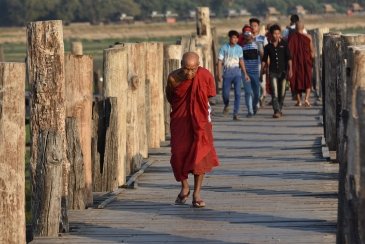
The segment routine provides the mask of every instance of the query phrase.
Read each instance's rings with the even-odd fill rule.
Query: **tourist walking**
[[[241,91],[242,79],[242,72],[245,80],[249,80],[243,60],[243,54],[242,47],[237,44],[239,35],[238,31],[232,30],[228,33],[229,38],[229,42],[223,45],[220,49],[218,57],[218,74],[219,82],[223,81],[222,90],[222,94],[224,106],[223,114],[228,115],[229,109],[229,103],[230,91],[233,83],[234,91],[234,99],[233,120],[239,120],[238,115],[240,104]]]
[[[272,36],[272,40],[269,44],[265,46],[264,51],[264,56],[262,62],[262,71],[264,74],[269,67],[269,72],[270,84],[272,95],[272,104],[274,112],[273,118],[279,118],[283,115],[282,110],[286,92],[286,77],[291,78],[292,74],[292,66],[291,55],[286,41],[283,40],[281,36],[281,29],[279,25],[275,24],[270,27],[270,32]],[[271,60],[268,68],[268,60]]]
[[[254,41],[254,37],[252,32],[252,28],[248,25],[244,30],[245,43],[242,48],[243,52],[244,63],[246,68],[247,73],[250,79],[248,80],[244,80],[243,83],[245,94],[245,99],[246,105],[248,112],[247,117],[249,118],[256,114],[258,109],[259,96],[260,90],[260,69],[261,65],[260,60],[260,52],[258,47],[258,43]]]

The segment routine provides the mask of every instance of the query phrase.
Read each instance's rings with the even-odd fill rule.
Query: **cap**
[[[252,32],[252,28],[248,25],[245,25],[242,29],[242,31],[243,33],[248,32]]]

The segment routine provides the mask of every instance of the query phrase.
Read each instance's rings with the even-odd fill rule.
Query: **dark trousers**
[[[270,73],[270,83],[272,91],[272,104],[274,112],[281,112],[283,105],[286,93],[286,74],[287,73],[284,72],[280,73]]]

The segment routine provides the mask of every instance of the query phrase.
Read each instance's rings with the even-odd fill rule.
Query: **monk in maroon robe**
[[[192,203],[194,207],[204,207],[205,203],[200,196],[201,187],[205,173],[210,171],[219,164],[215,149],[213,145],[212,124],[211,125],[209,98],[216,95],[215,82],[212,76],[208,70],[199,66],[199,56],[193,52],[189,52],[184,54],[182,62],[182,68],[176,70],[169,74],[166,89],[166,93],[167,99],[171,105],[170,123],[171,135],[171,164],[175,178],[179,182],[181,182],[181,190],[175,202],[177,204],[184,204],[190,194],[190,190],[187,179],[190,172],[194,175],[194,190]]]
[[[293,75],[290,81],[292,93],[293,91],[296,95],[297,101],[296,106],[302,106],[302,92],[306,92],[304,103],[304,105],[310,107],[311,105],[309,101],[310,92],[311,92],[312,69],[314,54],[315,54],[312,42],[312,39],[310,35],[304,33],[304,24],[301,22],[297,22],[296,25],[296,32],[295,32],[289,36],[288,43],[289,50],[292,55],[292,65]]]

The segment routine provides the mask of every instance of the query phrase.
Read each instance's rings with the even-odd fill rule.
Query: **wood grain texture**
[[[81,144],[80,135],[78,126],[77,119],[73,117],[66,117],[66,128],[67,150],[67,158],[70,163],[69,181],[68,188],[68,209],[85,209],[88,204],[87,199],[87,191],[85,181],[85,175],[84,168],[85,170],[84,157]]]
[[[25,243],[26,239],[25,234],[25,175],[25,164],[24,160],[25,156],[25,105],[24,101],[25,95],[25,84],[26,72],[24,63],[0,63],[0,169],[0,214],[1,218],[0,225],[0,243],[9,243],[13,244],[20,243]]]
[[[118,147],[117,158],[115,158],[117,167],[115,168],[118,185],[120,186],[124,184],[126,180],[126,174],[127,176],[126,167],[127,162],[126,159],[126,146],[127,140],[126,136],[127,132],[127,97],[126,95],[128,87],[128,55],[127,48],[110,48],[104,50],[104,86],[105,97],[117,97],[117,115],[118,120],[117,127],[118,129],[116,135],[118,138]]]
[[[160,122],[163,122],[162,118],[164,118],[163,91],[163,79],[162,75],[163,67],[163,43],[146,43],[146,70],[145,68],[146,76],[146,115],[147,113],[146,123],[148,143],[149,148],[160,148],[161,137],[164,141],[164,137],[162,138],[160,130],[165,131],[165,124]]]
[[[32,190],[32,200],[33,234],[36,236],[57,236],[59,230],[61,207],[61,196],[67,199],[67,192],[68,188],[67,183],[69,166],[67,161],[66,152],[65,119],[65,86],[63,33],[61,21],[46,21],[42,22],[31,22],[27,27],[27,66],[28,78],[31,88],[31,123],[32,145],[31,160]]]
[[[337,83],[340,76],[340,65],[338,65],[340,62],[341,40],[341,35],[337,33],[329,33],[324,35],[323,44],[323,56],[324,64],[323,62],[324,75],[323,79],[324,83],[324,96],[323,100],[324,106],[324,126],[326,142],[328,147],[330,151],[335,151],[337,147],[336,105],[336,95]]]
[[[91,206],[93,202],[92,193],[92,165],[91,160],[92,116],[93,68],[93,57],[85,55],[81,55],[65,54],[65,69],[66,103],[66,117],[75,117],[79,131],[79,136],[82,150],[83,160],[83,171],[77,174],[84,174],[85,191],[87,195],[86,206]]]

